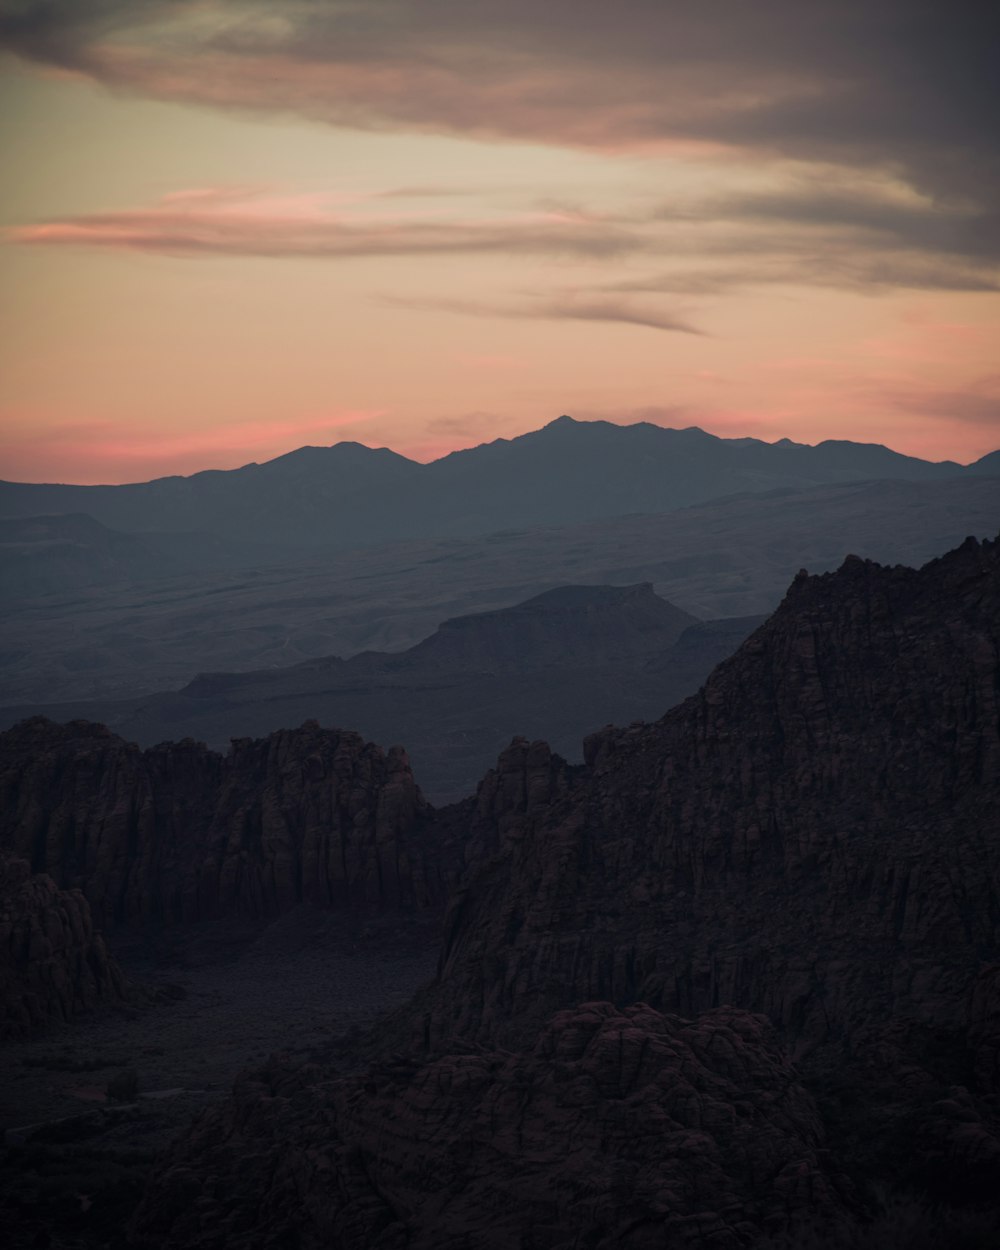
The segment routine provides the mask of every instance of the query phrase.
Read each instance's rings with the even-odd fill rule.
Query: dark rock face
[[[849,559],[837,574],[797,579],[777,613],[690,699],[655,724],[605,730],[587,739],[587,769],[569,769],[542,745],[515,745],[483,783],[471,820],[473,841],[499,851],[452,899],[440,978],[428,1016],[436,1036],[517,1043],[554,1010],[583,1000],[642,1001],[690,1015],[729,1002],[767,1013],[804,1050],[832,1038],[862,1036],[876,1022],[896,1015],[921,1027],[951,1027],[965,1016],[967,994],[982,957],[996,951],[1000,934],[1000,716],[997,655],[1000,648],[1000,543],[969,544],[918,572]]]
[[[99,726],[78,722],[60,727],[38,718],[1,735],[0,845],[31,860],[33,870],[50,873],[62,887],[80,887],[100,924],[171,922],[237,914],[260,918],[276,915],[301,902],[367,908],[420,908],[436,904],[442,896],[441,875],[425,831],[431,820],[402,749],[384,752],[352,733],[321,729],[313,723],[257,741],[238,740],[225,758],[190,740],[142,751]]]
[[[106,1003],[124,1002],[126,995],[125,981],[100,936],[93,931],[89,907],[79,891],[61,891],[47,875],[32,874],[26,861],[0,857],[0,1040],[24,1037],[47,1024],[67,1021],[79,1012]]]
[[[712,1246],[733,1250],[808,1215],[821,1215],[831,1227],[844,1218],[847,1184],[829,1166],[816,1107],[779,1051],[767,1021],[744,1012],[722,1008],[691,1022],[638,1005],[619,1011],[608,1003],[589,1003],[554,1016],[526,1054],[484,1050],[420,1062],[378,1065],[361,1078],[325,1079],[316,1069],[288,1069],[279,1062],[241,1079],[227,1108],[203,1118],[166,1164],[137,1214],[137,1243],[147,1246],[235,1247],[336,1246],[351,1250],[592,1246],[596,1249]]]

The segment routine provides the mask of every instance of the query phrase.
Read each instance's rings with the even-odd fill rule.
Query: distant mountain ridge
[[[538,430],[509,440],[500,439],[421,465],[387,449],[346,442],[329,447],[303,447],[265,463],[110,487],[0,482],[0,517],[84,512],[102,524],[125,532],[194,530],[228,539],[298,547],[359,546],[405,538],[481,534],[516,526],[558,524],[643,512],[662,512],[734,494],[878,479],[928,481],[997,470],[992,456],[967,467],[949,461],[934,463],[906,456],[879,445],[830,440],[813,446],[782,440],[773,444],[750,438],[724,439],[693,427],[676,431],[645,423],[623,426],[604,421],[581,422],[564,415]]]

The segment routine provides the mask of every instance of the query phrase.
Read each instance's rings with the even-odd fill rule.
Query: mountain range
[[[82,513],[110,528],[138,535],[150,531],[195,532],[255,547],[271,556],[288,548],[353,547],[402,539],[478,535],[508,528],[572,523],[619,515],[672,510],[733,494],[881,479],[931,481],[1000,474],[997,452],[966,467],[949,461],[934,463],[902,455],[880,445],[831,440],[812,446],[783,439],[771,444],[750,438],[724,439],[695,428],[675,430],[644,423],[622,426],[603,421],[581,422],[564,415],[537,431],[454,453],[424,465],[387,450],[346,442],[329,447],[304,447],[265,463],[119,486],[0,483],[0,517]]]

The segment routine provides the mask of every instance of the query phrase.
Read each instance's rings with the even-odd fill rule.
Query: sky
[[[994,69],[1000,22],[983,4],[914,0],[317,0],[0,0],[0,477],[29,481],[122,482],[264,460],[299,446],[351,439],[421,459],[537,428],[558,416],[703,428],[721,436],[879,441],[914,455],[967,462],[1000,446],[1000,78]]]

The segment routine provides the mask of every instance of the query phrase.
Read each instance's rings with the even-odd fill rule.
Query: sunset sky
[[[4,172],[0,248],[0,477],[110,483],[267,459],[297,446],[353,439],[422,459],[541,426],[558,415],[702,427],[718,435],[878,441],[920,456],[968,461],[1000,446],[1000,90],[995,60],[1000,24],[984,5],[920,0],[291,0],[0,0],[0,160]]]

